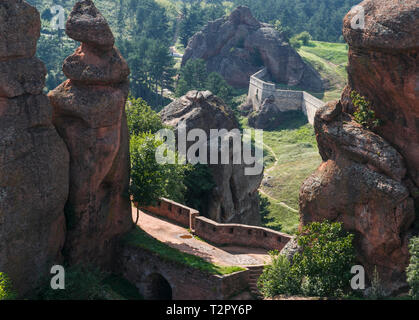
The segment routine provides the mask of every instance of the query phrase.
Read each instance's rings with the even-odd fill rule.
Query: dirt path
[[[151,236],[164,243],[183,252],[198,256],[212,263],[225,266],[245,266],[260,265],[264,264],[270,260],[267,250],[257,248],[253,248],[230,246],[220,248],[198,239],[191,236],[187,229],[169,222],[153,215],[140,211],[138,226]],[[133,219],[136,219],[136,209],[132,209]]]
[[[284,207],[293,212],[298,213],[299,213],[299,211],[289,206],[285,203],[271,196],[264,191],[262,185],[259,189],[259,192],[268,198],[272,201]],[[274,157],[275,161],[274,163],[269,169],[265,170],[264,175],[265,179],[267,177],[269,172],[273,170],[278,164],[279,160],[277,156],[271,147],[263,143],[264,147],[269,150],[269,151]]]

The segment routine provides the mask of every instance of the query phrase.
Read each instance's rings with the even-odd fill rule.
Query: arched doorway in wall
[[[172,300],[172,289],[170,284],[163,276],[158,273],[154,273],[149,275],[146,279],[145,284],[145,299],[150,300]]]

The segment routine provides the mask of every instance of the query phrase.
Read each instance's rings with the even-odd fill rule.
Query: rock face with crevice
[[[16,0],[2,0],[0,4],[0,272],[6,273],[12,280],[14,287],[20,294],[24,294],[35,287],[42,276],[47,275],[53,265],[62,263],[61,250],[64,244],[65,232],[64,206],[68,197],[69,173],[69,155],[65,145],[52,124],[52,108],[48,99],[42,92],[45,83],[46,69],[43,63],[35,57],[36,44],[40,34],[41,23],[39,13],[31,6],[24,1]]]
[[[130,72],[126,62],[114,46],[114,38],[105,19],[90,0],[76,2],[66,25],[66,33],[75,40],[80,41],[81,45],[76,52],[64,61],[63,70],[68,80],[48,94],[53,107],[53,122],[70,151],[70,185],[69,198],[65,208],[68,229],[64,252],[70,264],[87,263],[105,267],[110,266],[116,241],[120,235],[128,231],[132,223],[128,191],[129,177],[129,139],[125,111],[125,104],[129,89],[128,76]]]
[[[323,162],[316,172],[303,183],[300,193],[301,224],[305,225],[311,222],[326,220],[343,222],[345,229],[355,234],[355,245],[357,249],[357,258],[371,277],[376,266],[388,293],[396,291],[404,286],[403,276],[408,260],[408,231],[415,218],[414,203],[407,187],[403,182],[406,174],[406,167],[402,156],[386,141],[378,135],[367,130],[353,120],[349,114],[341,112],[341,102],[333,102],[318,111],[315,120],[315,128],[320,152]]]
[[[316,172],[303,183],[300,194],[301,223],[306,224],[312,221],[330,220],[343,222],[345,229],[354,233],[358,260],[365,267],[370,280],[376,267],[386,294],[393,294],[406,289],[405,269],[409,261],[407,245],[410,237],[414,234],[413,223],[419,208],[419,152],[418,58],[419,36],[419,9],[415,0],[400,1],[388,0],[366,0],[360,4],[365,10],[365,29],[351,29],[351,23],[357,12],[352,10],[345,18],[343,33],[349,45],[349,64],[348,68],[349,82],[342,95],[341,101],[330,103],[318,111],[315,118],[315,129],[320,153],[324,161]],[[355,110],[350,95],[353,90],[366,97],[382,124],[373,132],[361,127],[351,115]]]
[[[242,164],[233,164],[233,150],[232,143],[230,144],[228,164],[222,164],[218,161],[219,164],[208,164],[216,186],[208,196],[207,202],[209,206],[201,213],[220,223],[238,223],[252,225],[260,225],[261,219],[259,208],[258,189],[261,183],[263,176],[263,169],[260,174],[254,175],[246,175],[245,170],[246,166],[242,160]],[[219,130],[224,129],[233,133],[236,129],[238,132],[239,125],[231,109],[219,98],[208,91],[190,91],[184,96],[177,99],[163,109],[160,114],[163,122],[167,125],[173,127],[176,131],[182,123],[186,126],[186,132],[188,133],[193,129],[202,129],[206,134],[209,149],[211,136],[211,129]],[[190,140],[187,144],[188,149],[196,143]],[[210,163],[210,152],[208,151],[208,156],[207,163]]]
[[[203,30],[197,33],[190,39],[182,61],[182,66],[190,59],[205,59],[208,72],[217,72],[222,75],[229,84],[237,88],[243,88],[248,87],[250,77],[265,66],[274,81],[293,86],[297,86],[320,93],[323,87],[321,77],[311,66],[307,65],[293,48],[285,41],[283,36],[273,26],[258,21],[253,17],[249,7],[239,6],[228,17],[224,17],[208,23]]]

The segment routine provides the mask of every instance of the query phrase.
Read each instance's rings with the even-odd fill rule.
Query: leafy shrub
[[[309,296],[341,296],[349,285],[352,276],[350,270],[355,258],[354,251],[352,243],[354,235],[344,232],[341,223],[332,223],[325,221],[320,223],[316,222],[310,224],[304,227],[302,231],[298,233],[297,239],[300,250],[293,257],[291,262],[287,262],[285,257],[279,254],[271,255],[272,259],[272,264],[266,267],[259,281],[261,290],[263,294],[269,297],[282,294],[301,294]]]
[[[310,42],[312,39],[311,35],[306,31],[304,31],[294,37],[299,41],[301,41],[303,45],[307,46],[311,43]]]
[[[17,294],[14,292],[10,278],[5,274],[0,272],[0,300],[12,300],[17,298]]]
[[[311,45],[311,42],[310,42],[312,39],[311,35],[306,31],[305,31],[290,38],[289,42],[292,47],[296,49],[300,48],[302,45],[307,46]]]
[[[356,121],[364,127],[369,130],[373,130],[381,124],[381,122],[378,118],[377,120],[374,110],[372,110],[370,102],[364,97],[355,91],[351,91],[351,96],[352,102],[356,109],[354,113],[354,117]]]
[[[273,251],[269,253],[271,258],[271,264],[266,266],[263,272],[258,281],[258,287],[261,293],[266,297],[273,297],[279,294],[283,294],[288,295],[298,294],[300,290],[300,281],[297,275],[291,265],[288,259],[277,251]]]
[[[410,295],[415,299],[419,299],[419,237],[411,238],[409,245],[410,259],[410,263],[406,270],[407,276],[407,281],[410,287]]]
[[[157,113],[143,100],[141,98],[135,99],[133,97],[129,97],[126,106],[126,110],[128,127],[130,135],[138,135],[142,133],[154,133],[163,128],[163,125],[161,120]]]
[[[353,235],[345,233],[341,223],[330,223],[327,221],[321,223],[315,222],[304,227],[302,231],[297,235],[298,244],[301,248],[301,252],[296,253],[293,259],[293,265],[300,276],[302,280],[302,291],[305,295],[326,296],[339,296],[349,284],[349,282],[352,277],[350,270],[355,258],[353,244],[352,246]]]
[[[302,45],[301,42],[294,37],[290,38],[289,42],[291,46],[295,49],[297,49],[301,48]]]

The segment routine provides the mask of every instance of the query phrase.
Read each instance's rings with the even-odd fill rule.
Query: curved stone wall
[[[274,97],[274,104],[278,107],[278,112],[293,111],[302,111],[307,117],[309,123],[313,125],[314,123],[314,115],[318,109],[325,105],[325,103],[305,91],[285,90],[278,89],[275,84],[264,80],[267,75],[267,70],[265,68],[251,76],[248,94],[248,102],[252,104],[254,111],[259,111],[265,99],[272,97]]]

